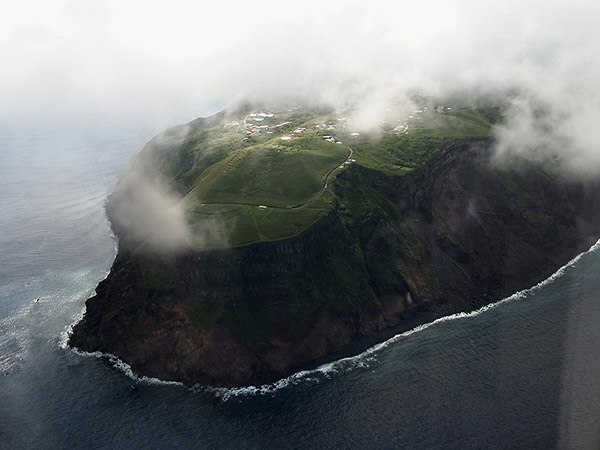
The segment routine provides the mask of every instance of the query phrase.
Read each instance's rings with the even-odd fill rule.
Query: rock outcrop
[[[69,344],[83,350],[111,352],[130,364],[136,373],[168,380],[226,386],[253,384],[275,380],[303,367],[324,360],[334,352],[357,351],[379,339],[450,313],[475,309],[539,282],[595,241],[599,235],[600,193],[596,182],[571,179],[553,170],[522,161],[500,165],[493,164],[493,140],[458,140],[447,145],[432,157],[424,170],[397,178],[355,164],[339,175],[332,187],[337,195],[334,210],[296,238],[218,251],[163,254],[148,252],[116,230],[120,240],[119,252],[110,274],[86,303],[85,317],[75,327]]]

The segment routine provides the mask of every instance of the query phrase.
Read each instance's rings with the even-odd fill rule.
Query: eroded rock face
[[[144,253],[120,233],[120,249],[109,276],[97,287],[97,294],[86,302],[87,309],[84,318],[75,328],[69,344],[84,350],[111,352],[130,364],[137,373],[169,380],[227,386],[259,383],[273,380],[339,351],[358,351],[374,340],[450,313],[474,309],[541,281],[599,237],[600,191],[596,182],[564,179],[557,174],[521,161],[514,166],[497,167],[490,163],[492,140],[473,140],[452,142],[436,154],[421,173],[395,178],[356,165],[339,175],[334,187],[337,199],[335,210],[297,238],[220,251],[163,255]]]

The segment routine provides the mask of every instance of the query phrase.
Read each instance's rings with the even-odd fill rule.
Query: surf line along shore
[[[75,327],[69,344],[86,351],[99,351],[116,355],[140,375],[192,385],[241,386],[272,382],[341,354],[357,353],[398,333],[455,313],[476,310],[543,280],[598,239],[600,191],[593,180],[574,182],[543,174],[541,167],[522,164],[518,171],[490,166],[493,139],[468,139],[449,142],[433,155],[422,169],[400,176],[360,165],[337,173],[331,211],[294,238],[220,250],[187,253],[168,257],[144,257],[120,235],[119,254],[108,277],[98,286],[97,295],[86,302],[86,315]]]

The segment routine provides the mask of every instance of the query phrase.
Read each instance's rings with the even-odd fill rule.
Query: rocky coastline
[[[296,238],[216,251],[168,253],[149,253],[119,229],[114,230],[119,238],[119,251],[108,277],[98,285],[95,296],[87,300],[84,318],[74,327],[69,343],[80,350],[110,352],[128,363],[137,374],[185,383],[232,387],[271,382],[308,366],[359,351],[394,334],[456,312],[473,310],[540,282],[598,239],[600,232],[600,191],[596,181],[575,179],[547,167],[520,160],[499,164],[493,158],[494,139],[454,140],[435,154],[423,170],[404,176],[391,176],[357,165],[339,174],[332,185],[336,198],[333,210]],[[111,199],[106,208],[111,219]]]

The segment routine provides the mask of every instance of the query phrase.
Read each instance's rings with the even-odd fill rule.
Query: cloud
[[[553,74],[547,74],[548,78],[524,88],[513,100],[507,114],[507,122],[495,130],[498,138],[497,152],[502,158],[517,154],[538,161],[554,161],[563,164],[566,168],[579,174],[596,174],[600,169],[600,137],[597,131],[597,122],[600,115],[600,91],[590,78],[596,69],[594,60],[589,61],[589,55],[579,52],[574,52],[567,54],[563,53],[556,58]]]
[[[189,212],[183,200],[183,196],[174,189],[161,169],[161,164],[156,152],[179,144],[189,135],[189,125],[180,125],[159,134],[146,144],[143,151],[134,156],[128,169],[120,174],[118,183],[114,186],[109,196],[107,210],[114,229],[121,239],[127,239],[133,242],[144,242],[144,246],[140,247],[141,251],[169,253],[184,251],[188,249],[210,249],[228,247],[227,234],[218,218],[203,218],[200,226],[196,225],[192,227],[187,216]]]
[[[128,238],[147,243],[153,250],[166,251],[177,251],[185,248],[189,244],[190,235],[179,196],[169,188],[167,183],[159,172],[151,154],[145,152],[136,156],[127,171],[122,173],[118,182],[109,198],[108,211],[114,228],[122,239]]]
[[[0,48],[4,69],[0,74],[0,122],[51,122],[84,124],[121,123],[150,133],[213,112],[240,99],[272,100],[291,96],[333,104],[358,100],[361,121],[368,127],[387,106],[388,98],[406,99],[405,94],[417,90],[434,95],[457,92],[508,96],[514,100],[507,126],[500,130],[503,151],[517,151],[539,155],[548,150],[564,152],[574,167],[597,165],[595,121],[600,112],[600,64],[595,56],[600,53],[596,22],[600,14],[600,4],[592,0],[558,1],[547,0],[488,2],[470,0],[406,2],[306,1],[300,5],[277,2],[197,2],[174,0],[167,2],[58,0],[49,4],[40,0],[28,0],[5,6],[0,19]],[[543,108],[543,126],[535,122]]]
[[[194,2],[190,1],[148,2],[140,0],[25,0],[3,4],[0,16],[0,52],[3,69],[0,74],[0,125],[34,127],[48,125],[87,127],[118,125],[146,135],[211,113],[243,99],[270,101],[293,98],[339,106],[353,105],[352,125],[358,129],[373,129],[391,107],[414,111],[409,95],[416,91],[438,97],[450,94],[498,96],[509,102],[506,124],[497,129],[499,156],[518,154],[538,160],[557,159],[576,172],[597,173],[600,168],[599,138],[596,124],[600,113],[600,40],[597,31],[600,3],[594,0],[552,1],[547,0],[484,2],[478,0],[370,1],[306,1],[299,5],[277,2]],[[139,160],[121,181],[121,189],[129,195],[113,202],[123,226],[160,249],[178,249],[190,244],[190,235],[201,236],[193,245],[215,240],[219,233],[189,232],[178,197],[149,165]]]

